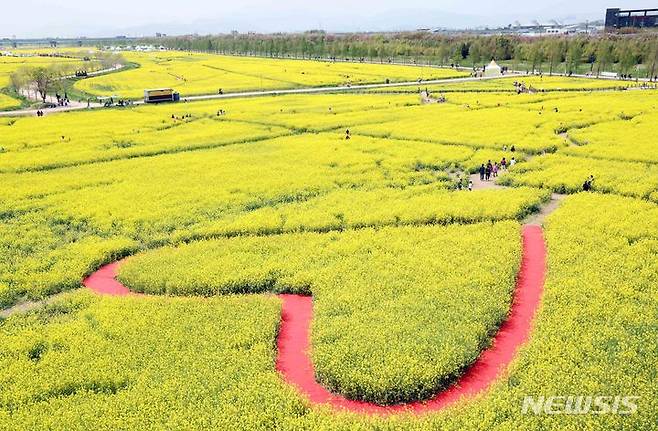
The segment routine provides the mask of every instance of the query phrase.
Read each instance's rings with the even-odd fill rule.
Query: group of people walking
[[[483,162],[479,168],[479,175],[481,181],[490,181],[498,176],[498,174],[501,170],[505,171],[516,164],[516,160],[514,156],[508,161],[506,157],[503,157],[500,162],[493,162],[490,160],[485,164]]]
[[[64,96],[62,96],[58,93],[56,93],[57,105],[60,106],[68,106],[70,102],[70,101],[66,92],[65,91]]]

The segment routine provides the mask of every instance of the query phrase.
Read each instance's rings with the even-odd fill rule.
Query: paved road
[[[511,76],[509,75],[500,75],[502,76],[477,78],[472,77],[445,79],[417,81],[412,81],[384,84],[368,84],[345,86],[319,87],[258,91],[241,92],[222,94],[213,94],[194,96],[182,97],[181,101],[190,101],[239,98],[270,96],[280,95],[301,94],[313,94],[337,92],[345,92],[383,88],[388,88],[404,86],[424,86],[428,85],[477,81],[498,79]],[[28,110],[20,110],[0,112],[0,117],[25,116],[35,116],[37,111],[33,108]],[[85,104],[82,106],[74,106],[53,108],[44,110],[46,114],[50,113],[72,111],[84,109],[88,109]],[[91,109],[98,109],[103,107],[97,104],[92,104]],[[144,104],[144,101],[135,101],[133,104],[138,105]]]
[[[507,74],[493,77],[474,77],[454,78],[418,81],[412,81],[392,83],[367,84],[344,86],[318,87],[312,87],[289,89],[241,92],[222,94],[212,94],[182,97],[182,101],[191,101],[240,98],[298,94],[315,94],[337,92],[345,92],[374,89],[381,89],[405,86],[424,86],[428,85],[467,82],[490,80],[516,76],[533,76],[518,72],[508,72]],[[85,109],[98,109],[104,107],[99,104],[93,104],[88,108],[85,103],[79,105],[64,107],[52,108],[43,111],[47,114],[52,113],[81,110]],[[0,117],[27,116],[36,116],[36,109],[30,109],[28,110],[0,111]],[[571,77],[580,78],[587,78],[594,79],[597,77],[590,77],[583,75],[574,75]],[[139,105],[144,104],[144,101],[135,101],[134,104]],[[598,79],[616,79],[609,77],[602,77]],[[109,70],[105,70],[98,73],[105,73]],[[553,76],[563,76],[557,73]]]

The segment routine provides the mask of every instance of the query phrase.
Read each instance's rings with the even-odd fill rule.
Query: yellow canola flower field
[[[387,110],[412,104],[414,100],[408,96],[389,97],[375,96],[364,97],[356,96],[346,98],[334,95],[324,95],[317,98],[294,96],[237,100],[195,102],[182,105],[165,105],[72,112],[40,118],[34,117],[0,118],[0,133],[4,137],[0,144],[0,172],[50,169],[85,163],[216,147],[228,144],[251,142],[270,137],[299,133],[306,126],[318,131],[335,129],[351,114],[365,110],[378,111],[380,116]],[[225,114],[217,115],[221,109]]]
[[[20,101],[5,94],[0,93],[0,110],[7,110],[15,108],[20,106],[21,102]]]
[[[441,143],[460,144],[478,147],[498,148],[515,146],[519,150],[530,153],[550,152],[559,150],[566,146],[565,139],[557,134],[575,128],[585,127],[599,122],[630,117],[654,110],[656,104],[655,91],[633,91],[633,92],[556,94],[548,95],[465,94],[456,96],[448,95],[448,103],[409,107],[396,118],[362,125],[354,128],[357,133],[401,139],[417,139]],[[614,103],[609,103],[612,96]]]
[[[131,258],[121,267],[120,280],[137,291],[151,294],[212,296],[222,294],[275,292],[312,293],[314,297],[313,358],[319,380],[327,387],[354,399],[363,399],[387,404],[426,398],[434,393],[477,357],[481,348],[488,343],[489,335],[507,315],[520,258],[519,224],[512,221],[493,224],[463,226],[368,229],[326,234],[311,233],[201,241],[175,248],[164,248]]]
[[[561,193],[573,193],[582,190],[583,182],[591,175],[595,177],[594,189],[600,192],[617,194],[639,198],[648,199],[658,202],[658,165],[591,158],[583,158],[559,154],[555,154],[532,160],[525,165],[519,166],[500,182],[504,185],[521,185],[545,188]]]
[[[346,224],[356,227],[401,224],[449,223],[454,220],[470,222],[521,218],[545,199],[546,193],[536,190],[511,190],[483,201],[478,193],[451,193],[454,183],[447,171],[470,161],[476,152],[471,148],[355,136],[347,141],[342,134],[292,134],[270,139],[255,138],[227,145],[221,139],[230,129],[215,118],[194,119],[152,134],[168,133],[156,151],[166,153],[147,157],[132,155],[103,163],[95,163],[100,157],[80,140],[62,143],[37,145],[32,151],[48,162],[67,150],[72,153],[60,155],[63,167],[35,165],[33,171],[1,174],[4,186],[0,191],[5,222],[0,229],[0,242],[13,257],[0,264],[0,297],[3,304],[13,304],[25,295],[33,299],[78,286],[81,278],[99,264],[143,247],[152,247],[197,236],[230,235],[237,231],[264,231],[280,225],[285,230],[329,230],[342,227],[340,211]],[[215,148],[202,148],[174,132],[186,129],[197,139],[207,129]],[[62,126],[73,130],[85,113],[62,115]],[[102,137],[109,130],[125,132],[118,121],[97,126]],[[152,109],[145,107],[138,111],[112,111],[138,119],[142,109],[147,120]],[[146,125],[129,138],[137,142],[151,136]],[[11,149],[0,155],[8,162],[20,161],[29,165],[30,159],[13,158]],[[398,197],[423,205],[423,212],[405,202],[393,204]],[[279,213],[289,215],[290,224],[282,224]],[[82,160],[78,166],[69,166],[74,156]],[[174,137],[181,138],[181,149],[174,145]],[[13,145],[20,155],[23,144]],[[307,201],[300,214],[295,208]],[[95,132],[91,122],[87,133]],[[156,125],[162,116],[154,115]],[[173,148],[167,153],[166,144]],[[101,111],[92,115],[106,115]]]
[[[273,342],[279,321],[280,307],[276,299],[263,296],[205,299],[147,299],[103,298],[84,292],[75,292],[25,319],[9,319],[1,325],[0,357],[2,390],[0,394],[0,429],[20,430],[56,428],[63,429],[115,429],[127,426],[133,429],[152,429],[154,423],[166,422],[171,429],[235,429],[236,417],[241,417],[241,427],[259,429],[265,424],[279,424],[291,417],[307,414],[308,409],[295,393],[281,381],[273,367],[274,359]],[[206,410],[212,417],[199,415],[200,410]]]
[[[613,121],[600,123],[584,128],[570,131],[569,136],[576,145],[564,149],[564,153],[578,156],[616,160],[625,160],[637,162],[658,163],[658,145],[656,145],[656,131],[658,123],[658,112],[652,112],[631,118],[617,119]]]
[[[408,92],[428,89],[430,93],[453,92],[517,92],[514,82],[523,84],[532,92],[557,91],[615,90],[636,87],[642,85],[633,81],[610,79],[555,76],[543,75],[545,76],[516,74],[497,79],[487,79],[475,81],[424,85],[420,83],[418,87],[392,87],[381,90],[377,89],[369,91],[376,92]]]
[[[420,416],[402,415],[385,419],[347,414],[311,407],[277,376],[274,366],[274,341],[281,310],[275,297],[264,295],[243,295],[202,298],[149,297],[109,298],[76,291],[27,316],[15,316],[0,323],[0,379],[7,390],[0,392],[0,427],[18,430],[52,427],[75,429],[129,427],[141,431],[166,422],[166,427],[233,429],[239,417],[240,429],[415,430],[457,429],[463,430],[496,429],[652,429],[657,408],[653,375],[657,336],[653,316],[657,305],[655,288],[658,206],[631,198],[582,194],[567,198],[560,209],[548,220],[549,270],[545,292],[531,339],[507,374],[491,390],[448,411]],[[633,414],[571,414],[555,415],[523,413],[523,401],[526,396],[605,394],[636,397],[637,409]],[[204,262],[224,256],[222,250],[205,241],[175,249],[167,249],[137,257],[132,265],[159,267],[175,256],[185,258],[193,272],[187,273],[178,260],[171,260],[174,279],[189,287],[196,279],[205,284],[210,278],[199,274],[193,250],[204,250]],[[247,245],[265,239],[239,238],[222,242],[241,254],[226,256],[208,274],[225,282],[239,274],[254,279],[264,271],[252,262],[266,263],[268,258]],[[425,300],[404,303],[403,312],[390,311],[406,323],[421,322],[419,314],[404,313],[407,307],[429,307]],[[326,256],[349,249],[348,234],[335,234],[333,249],[319,252]],[[305,262],[316,265],[310,257],[299,255],[288,264],[285,259],[274,262],[289,267]],[[250,256],[251,262],[230,272],[222,271],[221,265],[235,265],[240,258]],[[332,297],[348,302],[348,296],[328,289],[317,305]],[[458,249],[454,259],[465,258],[463,268],[475,263],[470,254]],[[164,283],[162,272],[146,279],[150,287]],[[337,275],[316,271],[316,281],[337,280]],[[280,251],[287,241],[267,243],[268,250]],[[383,348],[389,351],[404,338],[390,338]],[[434,324],[441,322],[441,313],[427,313]],[[389,329],[381,326],[376,331],[400,331],[398,322]],[[349,373],[350,363],[343,361],[338,372]],[[383,377],[397,368],[384,366],[379,372]],[[489,256],[491,252],[476,242],[475,249]],[[304,280],[280,275],[290,284]],[[372,305],[376,307],[394,306],[392,302]],[[397,262],[384,271],[396,271]],[[377,289],[377,298],[389,291]],[[409,261],[401,259],[403,271]],[[349,329],[340,334],[349,338]],[[445,232],[464,227],[449,227]]]
[[[383,430],[654,429],[657,418],[655,363],[658,336],[655,323],[658,244],[658,178],[651,139],[656,108],[656,91],[543,92],[542,94],[449,93],[447,103],[422,105],[418,94],[334,94],[213,101],[60,114],[39,118],[0,119],[0,303],[2,307],[80,287],[82,277],[108,262],[135,254],[121,276],[136,289],[159,294],[203,295],[207,298],[104,298],[81,291],[68,293],[44,308],[0,321],[0,429],[236,429]],[[276,297],[252,293],[290,290],[314,293],[317,316],[312,330],[313,356],[321,383],[351,396],[387,402],[423,398],[481,352],[509,305],[509,295],[519,258],[519,223],[541,206],[552,190],[571,193],[544,223],[549,258],[545,290],[530,339],[500,380],[488,391],[449,410],[418,417],[403,415],[385,419],[340,413],[312,406],[278,377],[273,363],[280,308]],[[637,396],[637,411],[632,414],[566,414],[522,413],[525,396],[597,396]],[[496,181],[514,187],[456,191],[456,178],[484,162],[513,156],[520,162]],[[577,193],[590,173],[595,176],[593,193]]]
[[[174,235],[176,241],[188,241],[223,236],[227,237],[254,234],[273,234],[308,231],[322,232],[369,227],[436,224],[468,224],[487,221],[519,220],[536,211],[549,197],[548,193],[529,188],[517,188],[503,191],[485,190],[474,192],[454,192],[429,185],[403,189],[391,188],[367,190],[341,189],[300,202],[286,203],[260,207],[248,212],[233,214],[221,220],[212,220],[198,225],[190,231],[180,232]]]
[[[220,89],[224,92],[232,92],[254,90],[264,90],[356,84],[392,82],[414,81],[418,79],[436,79],[469,76],[465,73],[453,70],[426,67],[348,63],[337,63],[321,61],[240,57],[173,51],[159,51],[157,52],[124,52],[124,57],[130,62],[138,64],[138,68],[108,75],[86,79],[76,83],[76,88],[91,94],[102,95],[118,95],[125,98],[141,98],[145,89],[156,88],[174,88],[183,95],[216,94]]]

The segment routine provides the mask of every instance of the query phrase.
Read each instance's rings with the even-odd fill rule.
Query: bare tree
[[[38,67],[29,70],[27,75],[29,80],[28,82],[34,87],[36,91],[45,103],[49,91],[57,81],[58,79],[57,73],[51,68],[43,67]]]
[[[125,59],[119,54],[102,52],[97,55],[97,60],[100,64],[100,70],[115,68],[117,65],[121,65],[125,64]]]

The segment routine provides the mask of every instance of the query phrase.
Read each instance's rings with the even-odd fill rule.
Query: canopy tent
[[[484,75],[485,77],[496,76],[500,76],[501,74],[501,68],[492,58],[492,61],[485,68]]]

